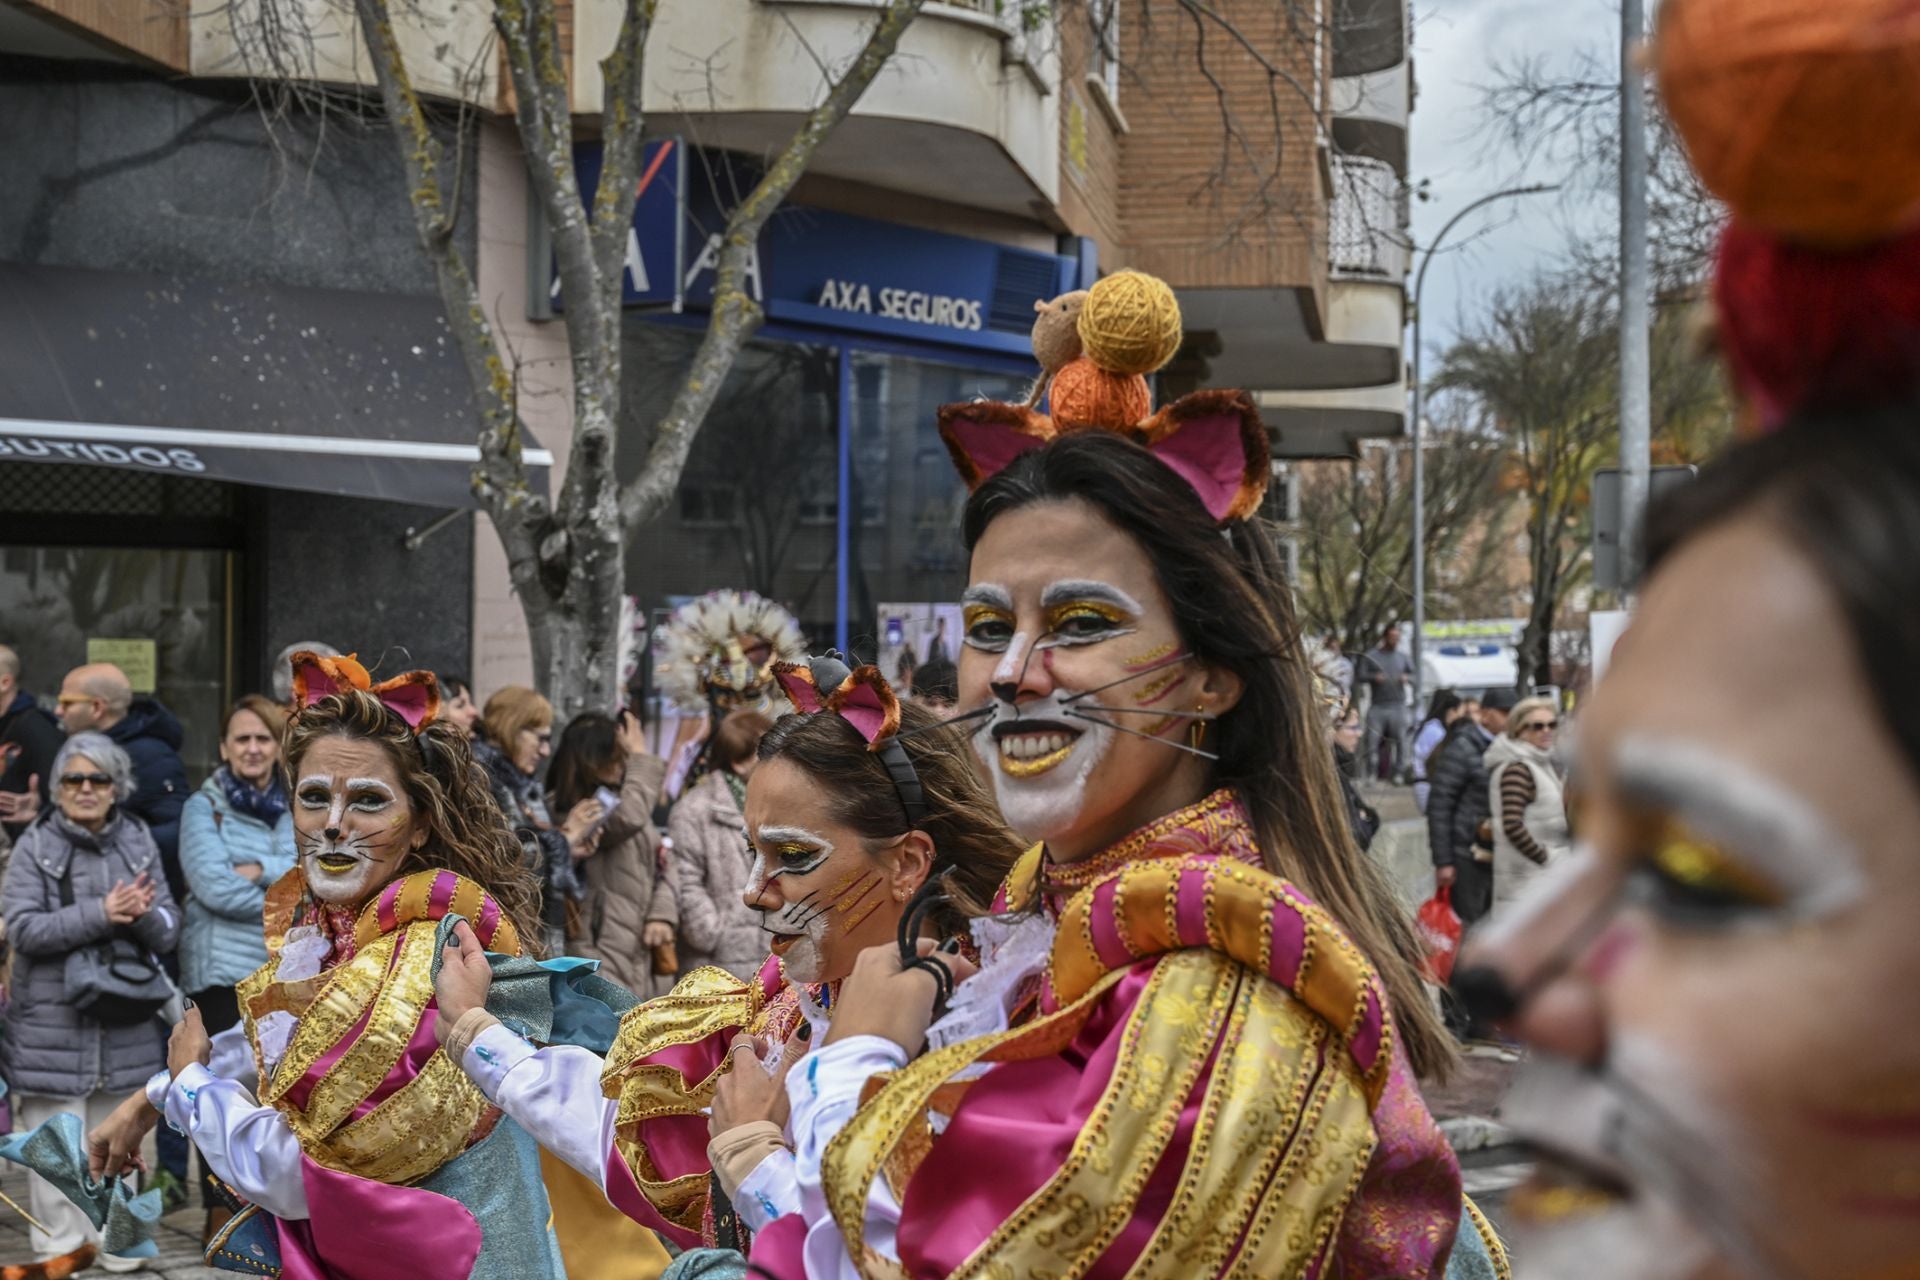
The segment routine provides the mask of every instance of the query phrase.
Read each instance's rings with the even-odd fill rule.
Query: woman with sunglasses
[[[148,1019],[112,1026],[83,1013],[69,998],[65,972],[70,955],[114,941],[144,953],[169,953],[178,941],[180,917],[161,871],[157,846],[145,823],[120,807],[134,789],[133,766],[124,750],[103,734],[84,732],[67,739],[53,762],[57,806],[21,834],[0,887],[0,909],[15,957],[4,1045],[5,1078],[16,1092],[18,1126],[30,1130],[61,1113],[77,1115],[88,1128],[106,1118],[118,1102],[164,1064],[165,1050]],[[90,1259],[101,1234],[53,1185],[36,1174],[29,1179],[33,1250],[42,1262],[83,1253]],[[141,1261],[101,1255],[97,1265],[108,1271],[136,1271]]]
[[[1571,852],[1571,836],[1562,780],[1552,752],[1559,723],[1553,700],[1531,696],[1515,705],[1505,730],[1485,752],[1494,841],[1493,916],[1500,917],[1540,872]]]

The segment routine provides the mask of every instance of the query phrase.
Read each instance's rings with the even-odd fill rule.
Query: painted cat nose
[[[340,838],[341,830],[336,826],[329,826],[325,831],[325,835],[329,840],[336,841]]]

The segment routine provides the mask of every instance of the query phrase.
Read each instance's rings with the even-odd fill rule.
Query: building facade
[[[1180,294],[1188,341],[1161,379],[1163,397],[1199,385],[1241,385],[1258,396],[1280,458],[1351,455],[1357,439],[1403,433],[1404,172],[1412,84],[1404,0],[1219,0],[1210,31],[1144,0],[1055,0],[1049,5],[933,0],[765,231],[755,282],[769,319],[736,366],[693,449],[675,504],[628,548],[627,587],[644,617],[716,585],[753,588],[791,607],[813,640],[873,655],[894,607],[952,601],[965,578],[955,527],[963,494],[933,428],[938,404],[977,396],[1023,399],[1035,371],[1025,344],[1034,302],[1129,266],[1161,274]],[[0,270],[101,272],[192,284],[215,315],[232,290],[287,298],[306,330],[356,313],[393,315],[379,345],[440,352],[431,288],[384,127],[295,99],[270,123],[254,109],[248,81],[274,68],[244,31],[181,6],[24,0],[0,13],[0,91],[38,112],[48,144],[5,160],[12,182],[0,200]],[[163,415],[109,423],[127,399],[66,409],[86,425],[189,430],[414,443],[447,465],[399,486],[438,505],[406,504],[307,451],[299,468],[260,469],[255,439],[191,476],[106,469],[159,490],[116,497],[84,459],[0,459],[0,487],[35,493],[57,472],[84,510],[41,513],[5,504],[0,540],[10,561],[80,548],[221,556],[175,578],[222,600],[220,656],[195,659],[223,698],[264,678],[263,655],[296,638],[409,649],[414,662],[472,671],[479,692],[532,679],[529,649],[497,541],[457,493],[460,389],[408,369],[426,399],[380,432],[366,425],[391,414],[392,390],[327,365],[306,383],[338,384],[329,415],[234,407],[235,388],[207,374],[220,343],[208,328],[199,360],[171,354],[199,390]],[[665,0],[648,49],[649,186],[638,203],[624,342],[623,466],[637,466],[702,332],[709,241],[729,206],[865,38],[875,5],[864,0]],[[567,349],[540,224],[478,6],[428,0],[402,33],[420,85],[448,105],[446,138],[467,156],[460,223],[503,350],[517,366],[524,415],[561,473],[570,437]],[[592,174],[600,62],[619,27],[620,0],[561,0],[583,174]],[[322,37],[321,76],[350,93],[368,82],[354,34],[324,0],[286,0]],[[205,509],[193,547],[154,543],[155,527],[187,528],[167,512]],[[45,421],[49,403],[15,395],[0,419]],[[65,663],[73,642],[32,662]]]

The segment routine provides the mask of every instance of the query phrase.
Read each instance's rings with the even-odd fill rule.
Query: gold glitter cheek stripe
[[[1122,659],[1123,665],[1130,670],[1142,668],[1170,657],[1180,649],[1179,640],[1172,640],[1137,655]]]
[[[1145,684],[1132,696],[1137,706],[1145,706],[1154,702],[1176,683],[1185,678],[1185,673],[1177,668],[1157,676]]]
[[[1003,1270],[1068,1280],[1085,1274],[1134,1215],[1140,1194],[1177,1129],[1180,1114],[1231,1011],[1238,980],[1233,966],[1203,952],[1176,952],[1162,958],[1130,1014],[1124,1041],[1106,1088],[1059,1171],[957,1269],[952,1279],[997,1277]]]
[[[883,885],[883,878],[876,874],[867,882],[858,895],[849,895],[846,905],[833,907],[836,914],[849,913],[840,926],[840,932],[844,934],[856,928],[876,911],[887,899],[886,893],[874,891]]]

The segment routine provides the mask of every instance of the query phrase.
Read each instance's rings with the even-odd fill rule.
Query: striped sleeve
[[[1519,852],[1537,864],[1545,865],[1547,858],[1546,852],[1528,831],[1524,819],[1525,811],[1537,796],[1536,784],[1531,770],[1523,763],[1515,762],[1507,765],[1501,772],[1499,783],[1500,812],[1502,831]]]

